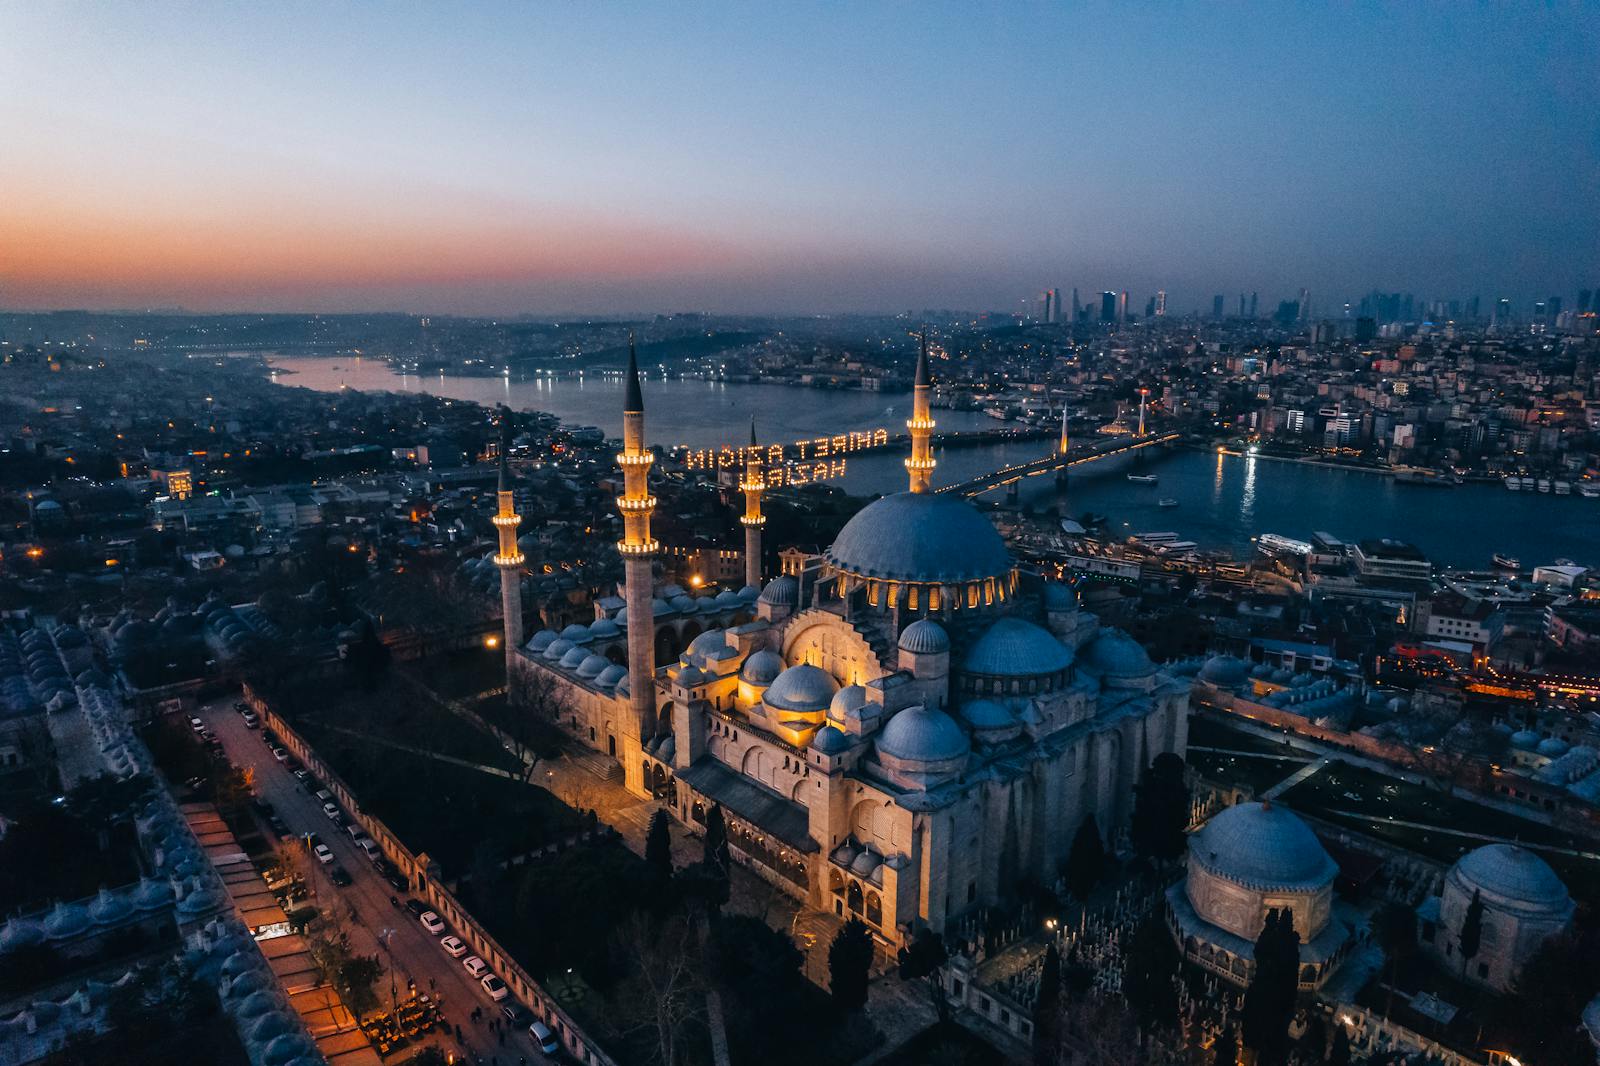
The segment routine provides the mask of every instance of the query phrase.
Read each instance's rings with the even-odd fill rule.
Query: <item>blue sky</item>
[[[22,254],[0,265],[0,305],[399,308],[419,311],[884,310],[938,306],[1008,309],[1043,286],[1130,289],[1135,304],[1164,287],[1178,309],[1209,305],[1211,293],[1257,290],[1271,300],[1305,286],[1331,300],[1378,287],[1440,297],[1508,295],[1523,300],[1600,285],[1600,5],[1441,5],[621,4],[61,4],[0,7],[0,130],[9,156],[0,230]]]

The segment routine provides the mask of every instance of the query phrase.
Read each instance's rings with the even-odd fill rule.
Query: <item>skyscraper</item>
[[[1220,294],[1214,295],[1212,310],[1212,317],[1220,321],[1224,316],[1224,296]]]
[[[1238,313],[1241,318],[1245,317],[1246,311],[1246,299],[1245,294],[1241,292],[1239,295],[1238,304]]]
[[[1071,321],[1075,323],[1080,319],[1082,308],[1078,289],[1074,286],[1072,293]]]
[[[1159,290],[1156,295],[1155,300],[1154,314],[1159,317],[1165,315],[1166,311],[1166,306],[1167,294],[1165,290]]]
[[[1258,293],[1253,291],[1250,295],[1248,317],[1252,319],[1256,319],[1258,312]]]
[[[1119,323],[1123,323],[1127,321],[1128,309],[1128,300],[1129,296],[1127,291],[1123,289],[1118,296],[1117,303],[1117,313],[1116,318]]]
[[[1116,302],[1117,298],[1115,292],[1104,291],[1101,298],[1101,322],[1108,322],[1114,321],[1116,314]]]
[[[1309,290],[1303,287],[1300,291],[1298,304],[1300,321],[1307,321],[1311,316],[1311,312]]]

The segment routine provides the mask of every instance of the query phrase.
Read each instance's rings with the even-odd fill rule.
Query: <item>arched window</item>
[[[859,914],[863,911],[863,893],[859,882],[853,880],[848,884],[847,897],[847,905],[852,912]]]
[[[867,922],[876,926],[882,926],[882,911],[881,898],[877,892],[869,892],[866,897],[865,917]]]

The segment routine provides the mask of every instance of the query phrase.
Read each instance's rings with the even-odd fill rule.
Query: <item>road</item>
[[[233,707],[235,695],[203,706],[196,712],[219,737],[231,762],[253,769],[257,795],[272,806],[292,834],[314,833],[332,849],[338,863],[349,873],[354,883],[342,889],[332,884],[328,868],[307,854],[305,865],[315,904],[324,911],[337,907],[347,923],[353,952],[380,957],[393,975],[398,995],[405,996],[408,979],[440,1002],[445,1020],[461,1028],[462,1039],[433,1034],[425,1041],[461,1058],[463,1051],[481,1062],[502,1066],[550,1061],[535,1046],[525,1030],[506,1033],[509,1027],[479,983],[439,947],[439,938],[428,934],[408,911],[392,906],[391,895],[406,899],[380,876],[344,829],[332,824],[310,792],[302,790],[288,769],[273,758],[258,729],[249,729]],[[381,980],[378,993],[386,1005],[391,993],[388,980]],[[405,1058],[426,1044],[411,1044],[400,1053]],[[473,1022],[469,1013],[481,1006],[482,1020]]]

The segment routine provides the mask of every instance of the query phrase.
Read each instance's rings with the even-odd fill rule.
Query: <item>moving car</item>
[[[489,969],[485,961],[477,955],[472,955],[462,960],[462,964],[468,973],[475,978],[481,978],[489,973]]]
[[[509,996],[509,989],[503,981],[496,975],[490,973],[481,978],[480,983],[491,999],[497,1002],[504,1000]]]
[[[435,912],[428,910],[419,916],[419,921],[423,928],[433,935],[439,935],[444,932],[446,925]]]
[[[467,953],[467,946],[456,935],[446,935],[440,941],[441,948],[452,957],[459,958]]]
[[[560,1052],[560,1045],[551,1029],[542,1022],[534,1021],[528,1028],[528,1032],[541,1052],[548,1056],[552,1056]]]
[[[318,843],[313,847],[313,852],[319,862],[325,865],[330,864],[334,862],[334,856],[331,850],[326,844]]]

